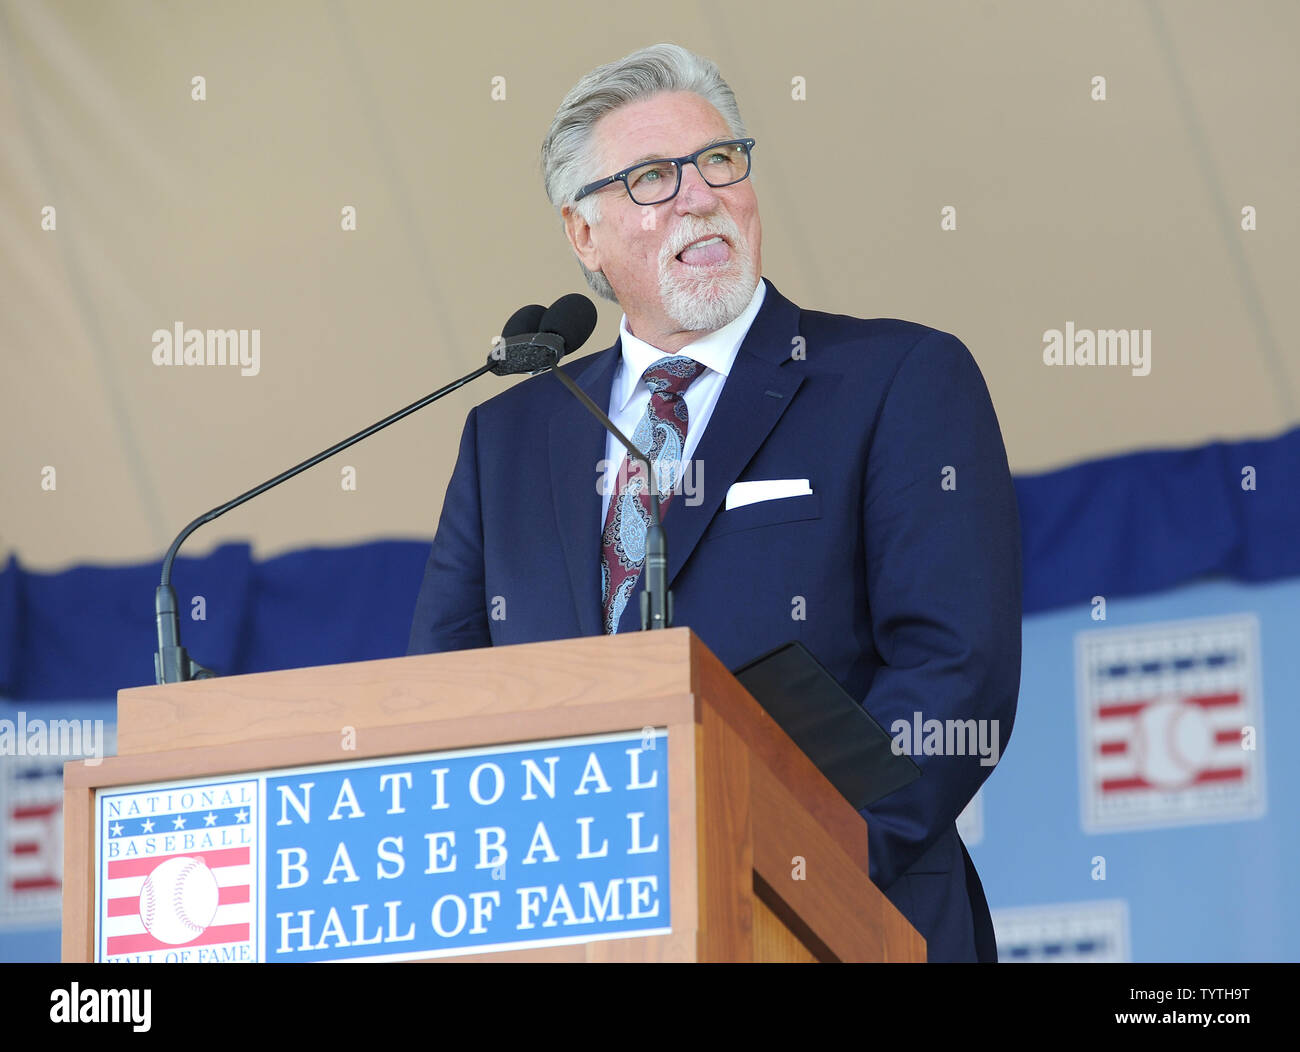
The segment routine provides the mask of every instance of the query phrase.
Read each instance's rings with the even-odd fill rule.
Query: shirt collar
[[[683,347],[677,354],[689,358],[723,375],[728,375],[740,346],[765,298],[766,283],[760,278],[748,306],[737,318],[721,328]],[[665,356],[665,352],[646,343],[628,332],[626,314],[620,321],[621,371],[615,382],[613,406],[617,412],[625,409],[638,394],[643,394],[645,389],[640,380],[646,369]]]

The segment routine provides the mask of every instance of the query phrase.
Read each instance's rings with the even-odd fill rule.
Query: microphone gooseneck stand
[[[667,545],[661,519],[658,480],[646,456],[619,430],[602,410],[560,369],[552,367],[551,372],[624,446],[629,456],[636,459],[644,469],[650,491],[651,522],[647,529],[645,548],[645,589],[640,598],[641,630],[654,630],[672,627],[673,614],[672,597],[667,585]]]
[[[176,597],[171,584],[172,564],[181,545],[195,530],[249,500],[458,389],[479,376],[494,369],[496,363],[491,357],[488,363],[361,431],[200,516],[185,527],[171,544],[162,564],[161,581],[155,592],[155,611],[159,649],[154,659],[157,684],[181,682],[214,677],[217,673],[201,665],[190,657],[185,647],[181,645]]]
[[[572,294],[559,298],[549,309],[534,304],[520,309],[511,317],[484,365],[406,407],[193,520],[180,532],[166,553],[155,598],[158,650],[154,659],[157,684],[212,678],[218,674],[195,661],[181,644],[176,595],[171,584],[172,565],[182,543],[201,526],[454,391],[487,372],[504,375],[550,371],[610,430],[645,469],[651,495],[651,521],[646,540],[646,589],[641,598],[642,629],[658,629],[672,626],[672,602],[667,587],[667,554],[660,513],[657,479],[647,459],[572,380],[555,366],[566,352],[578,349],[594,331],[597,314],[593,303],[583,295]]]

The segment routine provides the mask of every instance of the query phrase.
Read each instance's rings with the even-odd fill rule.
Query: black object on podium
[[[793,640],[733,670],[735,676],[854,808],[860,811],[919,777],[922,771],[909,756],[894,753],[890,736],[802,644]]]

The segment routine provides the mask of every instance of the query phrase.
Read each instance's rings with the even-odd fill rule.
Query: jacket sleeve
[[[872,881],[888,889],[952,824],[992,770],[1011,734],[1020,682],[1022,581],[1018,510],[1000,429],[982,374],[966,347],[952,335],[935,331],[921,338],[902,359],[883,401],[869,447],[864,485],[864,515],[867,592],[874,645],[883,663],[870,686],[863,705],[921,768],[921,777],[866,809]]]
[[[416,603],[407,654],[431,653],[491,646],[484,582],[484,539],[478,476],[477,408],[470,410],[462,435],[457,461],[447,489],[438,526]]]

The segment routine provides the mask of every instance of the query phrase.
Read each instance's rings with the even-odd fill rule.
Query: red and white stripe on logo
[[[0,798],[4,801],[0,822],[0,837],[3,853],[0,869],[3,874],[3,893],[0,897],[0,918],[22,918],[29,923],[44,919],[57,925],[59,915],[63,856],[62,817],[62,778],[59,769],[42,770],[29,764],[19,770],[20,761],[5,757],[0,762],[11,766],[1,772]]]
[[[249,939],[252,920],[251,885],[254,878],[248,846],[215,850],[182,852],[171,855],[107,861],[107,878],[102,893],[106,901],[106,914],[103,924],[106,956],[176,949],[176,945],[159,941],[148,932],[140,913],[140,895],[146,879],[157,867],[172,857],[201,858],[215,877],[219,891],[216,913],[207,927],[183,946],[203,946],[245,941]]]
[[[1094,725],[1094,777],[1102,794],[1146,790],[1170,790],[1210,784],[1241,783],[1247,775],[1242,749],[1242,733],[1245,713],[1244,698],[1238,691],[1168,696],[1142,700],[1103,702],[1096,705]]]

